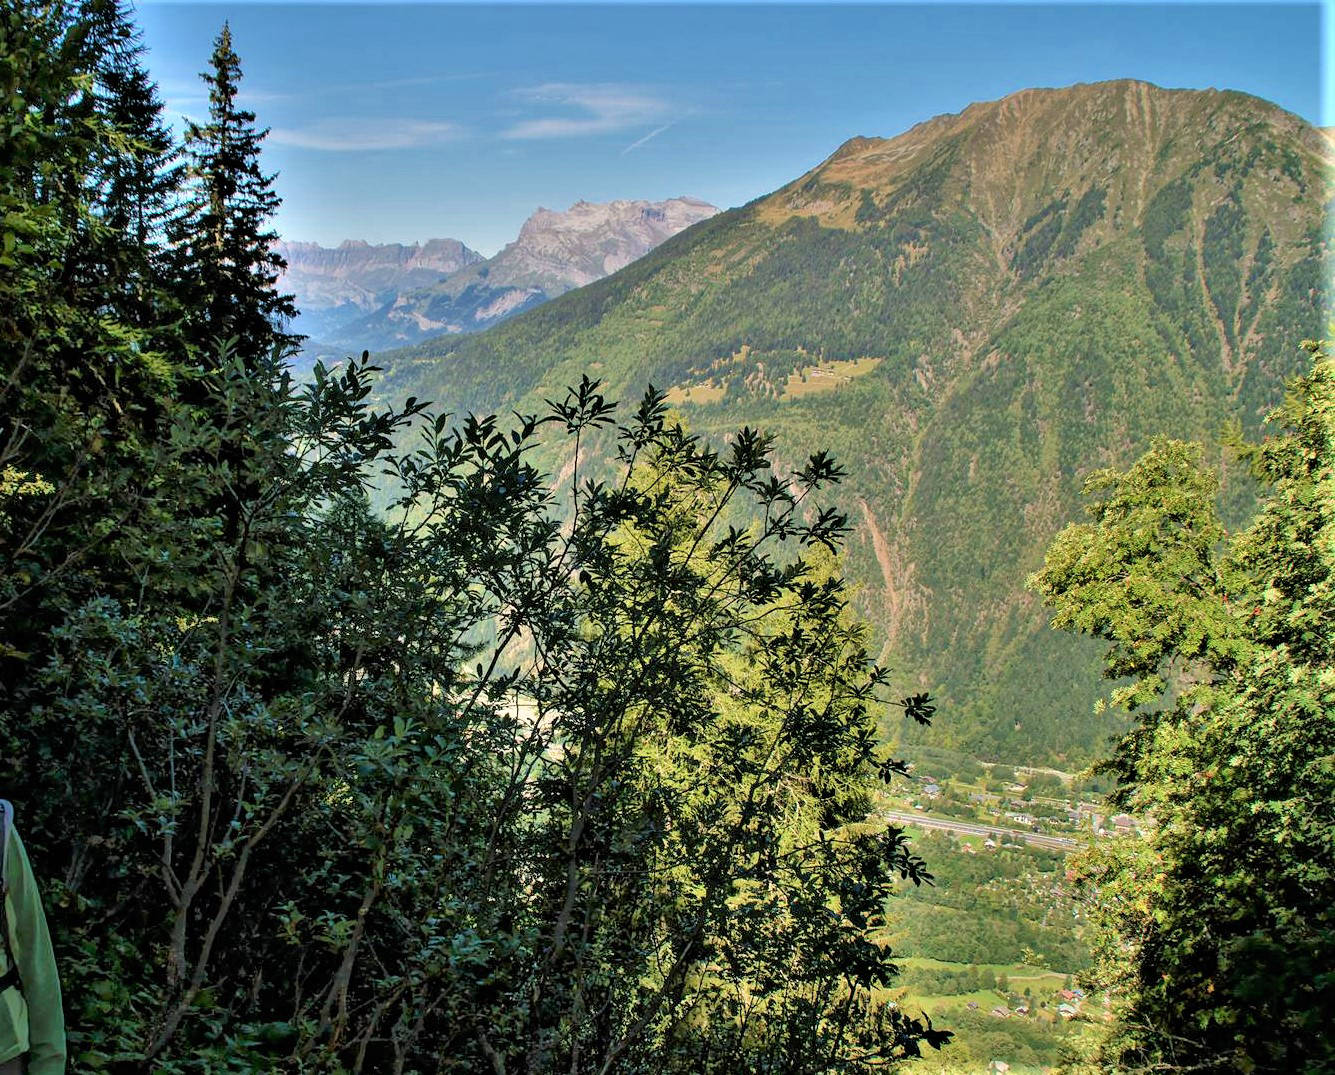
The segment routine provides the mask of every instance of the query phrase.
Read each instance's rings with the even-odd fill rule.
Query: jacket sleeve
[[[11,827],[6,867],[14,929],[12,937],[24,998],[28,1011],[30,1049],[27,1072],[31,1075],[63,1075],[66,1069],[66,1041],[62,1000],[54,953],[37,886],[25,851],[16,831]]]

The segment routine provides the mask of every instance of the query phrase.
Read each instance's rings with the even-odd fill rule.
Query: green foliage
[[[1014,261],[1013,266],[1022,276],[1032,277],[1038,274],[1062,231],[1066,201],[1064,199],[1051,204],[1032,217],[1024,230],[1025,240]]]
[[[1059,891],[1064,863],[1062,854],[1031,847],[1006,847],[974,854],[963,853],[946,835],[933,833],[922,837],[921,846],[933,863],[935,885],[916,889],[892,907],[893,939],[904,954],[964,964],[1010,964],[1024,961],[1025,952],[1041,954],[1049,965],[1073,971],[1087,967],[1090,955],[1080,933],[1071,898]]]
[[[1244,262],[1245,212],[1241,203],[1240,190],[1234,188],[1230,194],[1206,220],[1202,242],[1202,258],[1206,267],[1204,281],[1208,289],[1215,312],[1219,317],[1229,344],[1237,346],[1235,318],[1241,298],[1242,276]]]
[[[826,498],[844,474],[824,451],[778,466],[773,439],[744,427],[720,450],[673,419],[654,390],[625,422],[589,379],[532,414],[451,422],[416,401],[376,408],[368,356],[293,388],[265,230],[274,202],[250,115],[234,108],[239,65],[225,27],[212,57],[210,125],[191,130],[192,176],[173,170],[158,106],[120,9],[9,6],[0,17],[0,107],[13,138],[0,158],[4,236],[0,324],[10,358],[0,390],[0,785],[17,805],[54,926],[79,1070],[270,1071],[872,1072],[951,1038],[885,999],[897,966],[880,930],[897,885],[931,880],[903,833],[872,812],[882,781],[907,769],[879,741],[888,675],[867,656],[836,560],[849,522]],[[592,477],[581,470],[591,438],[613,447],[613,461]],[[395,490],[384,514],[372,512],[367,489],[380,476]],[[575,460],[568,485],[539,468],[543,455]],[[894,710],[925,723],[933,706],[917,691]]]
[[[1005,1058],[1012,1070],[1037,1073],[1050,1070],[1065,1045],[1083,1029],[1079,1024],[1056,1022],[1050,1019],[1012,1017],[1003,1020],[993,1017],[981,1003],[978,1010],[960,1012],[951,1016],[961,1029],[958,1053],[944,1055],[939,1066],[935,1063],[925,1065],[923,1070],[934,1075],[937,1071],[956,1073],[986,1072],[991,1061]]]
[[[163,423],[163,404],[184,374],[138,318],[146,302],[171,303],[155,285],[152,256],[97,203],[110,153],[138,154],[138,147],[107,119],[98,90],[90,29],[61,4],[36,8],[20,5],[0,13],[0,119],[8,133],[0,167],[0,216],[4,227],[0,261],[0,334],[8,361],[0,396],[0,464],[8,484],[21,483],[3,510],[3,573],[0,577],[0,653],[24,654],[37,663],[50,630],[63,614],[63,601],[77,601],[90,590],[85,568],[92,557],[115,562],[118,527],[154,496],[150,488]],[[10,690],[21,666],[7,661],[0,669],[0,689]],[[130,269],[135,286],[123,287],[106,274],[112,265]]]
[[[1259,511],[1245,531],[1228,536],[1215,509],[1216,478],[1199,467],[1199,448],[1162,439],[1126,473],[1102,472],[1089,481],[1091,523],[1067,528],[1054,544],[1034,584],[1056,610],[1053,623],[1107,640],[1107,673],[1126,682],[1112,696],[1138,720],[1110,765],[1120,778],[1116,801],[1157,821],[1148,838],[1086,857],[1082,869],[1100,927],[1099,975],[1126,992],[1125,1009],[1104,1056],[1110,1065],[1208,1070],[1329,1071],[1335,1064],[1326,1020],[1335,996],[1327,969],[1335,958],[1335,860],[1331,855],[1335,794],[1331,632],[1335,562],[1335,368],[1315,344],[1313,364],[1271,420],[1284,429],[1241,452],[1264,489]]]
[[[1030,775],[1027,781],[1027,786],[1030,792],[1046,795],[1060,794],[1063,790],[1064,786],[1060,777],[1051,773],[1037,772]]]
[[[1082,235],[1099,220],[1104,217],[1107,199],[1107,190],[1095,185],[1084,193],[1073,209],[1054,252],[1057,257],[1068,257],[1075,253]]]
[[[445,1056],[458,1068],[732,1071],[780,1059],[860,1071],[948,1037],[874,999],[894,972],[890,950],[869,940],[896,876],[927,879],[900,832],[874,823],[868,812],[884,764],[870,707],[885,675],[867,663],[828,555],[845,522],[808,501],[839,472],[820,457],[787,483],[767,476],[769,444],[744,430],[725,457],[668,423],[655,396],[621,432],[625,473],[616,485],[576,484],[572,530],[560,527],[549,482],[525,462],[541,428],[555,424],[574,437],[608,421],[609,408],[589,383],[549,414],[507,434],[488,419],[453,432],[431,419],[423,449],[387,460],[405,484],[397,524],[376,521],[361,500],[361,462],[378,458],[407,414],[369,413],[363,366],[292,397],[275,364],[266,381],[239,359],[225,364],[204,413],[250,415],[250,451],[238,457],[208,447],[226,434],[211,423],[175,427],[170,488],[196,512],[135,533],[138,600],[91,599],[66,617],[41,673],[21,682],[4,730],[7,763],[30,775],[21,800],[48,853],[67,847],[82,864],[56,893],[65,943],[82,950],[69,995],[82,1014],[81,1062],[94,1067],[145,1055],[166,1071],[244,1054],[250,1069],[289,1059],[372,1068]],[[714,527],[734,495],[758,497],[773,522],[753,534]],[[104,965],[120,965],[114,1020],[92,978]],[[238,506],[218,497],[218,489],[264,492]],[[772,559],[779,539],[811,552]],[[494,642],[470,641],[494,621]],[[161,959],[142,959],[157,936]],[[222,525],[240,509],[243,529]]]
[[[182,180],[179,151],[164,120],[162,102],[141,61],[144,50],[141,36],[120,0],[97,0],[88,4],[86,15],[97,75],[96,92],[101,114],[112,136],[102,166],[102,189],[97,208],[111,230],[132,240],[124,247],[128,253],[159,254],[162,241],[175,215],[177,194]],[[108,266],[123,289],[138,287],[141,296],[149,282],[143,278],[149,264]],[[139,310],[141,319],[147,322],[151,316],[149,309]]]
[[[1165,245],[1168,240],[1187,226],[1192,202],[1190,183],[1184,178],[1179,178],[1157,190],[1145,209],[1141,229],[1145,251],[1153,262],[1165,261]]]

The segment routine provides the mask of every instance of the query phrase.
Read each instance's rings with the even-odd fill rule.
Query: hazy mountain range
[[[295,294],[301,315],[294,329],[308,336],[307,357],[397,346],[435,335],[473,332],[623,268],[674,234],[718,212],[717,208],[695,199],[677,198],[662,202],[624,201],[597,204],[580,201],[564,213],[540,208],[525,221],[517,238],[492,258],[485,258],[454,239],[431,239],[423,245],[373,244],[349,240],[334,248],[295,242],[277,244],[289,267],[278,286]]]
[[[1263,100],[1232,92],[1164,90],[1138,81],[1023,92],[930,120],[895,138],[855,138],[783,189],[688,228],[630,266],[478,335],[440,338],[384,357],[387,395],[431,397],[455,412],[534,405],[590,372],[624,400],[663,385],[695,429],[720,436],[746,422],[777,433],[787,461],[827,447],[849,470],[842,503],[856,527],[847,562],[882,652],[906,684],[931,688],[942,700],[934,741],[984,757],[1075,766],[1095,755],[1114,725],[1090,712],[1100,685],[1096,647],[1048,630],[1046,614],[1023,586],[1055,532],[1079,515],[1080,482],[1096,467],[1128,464],[1159,433],[1210,441],[1234,418],[1253,429],[1305,358],[1297,345],[1329,324],[1331,253],[1323,224],[1332,195],[1329,140],[1301,119]],[[414,294],[439,294],[441,306],[415,305],[433,324],[465,323],[450,304],[462,293],[451,283]],[[1245,483],[1229,483],[1234,510],[1244,507]],[[458,279],[486,283],[479,264],[461,270]]]
[[[335,336],[343,325],[378,309],[401,294],[437,282],[466,267],[485,260],[482,255],[454,239],[432,239],[423,244],[372,244],[359,240],[346,240],[332,249],[308,242],[278,242],[275,247],[288,266],[278,285],[281,290],[294,294],[301,314],[294,329],[317,340]]]

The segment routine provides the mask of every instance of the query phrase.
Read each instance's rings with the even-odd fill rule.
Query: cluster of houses
[[[1068,822],[1075,828],[1090,827],[1098,836],[1122,836],[1136,834],[1140,828],[1135,818],[1125,813],[1109,815],[1103,803],[1078,802],[1075,806],[1067,805],[1065,811]],[[1031,811],[1030,805],[1020,798],[1010,798],[1005,801],[1004,817],[1018,826],[1030,827],[1040,822]],[[936,778],[929,776],[919,776],[919,799],[933,802],[943,797],[943,788]],[[995,801],[994,797],[984,792],[969,792],[968,797],[969,804],[986,807]],[[1013,794],[1024,792],[1026,787],[1021,784],[1009,784],[1006,789]],[[915,807],[923,809],[919,802]]]
[[[1080,988],[1070,989],[1063,988],[1057,995],[1059,1002],[1056,1009],[1059,1016],[1065,1020],[1079,1014],[1086,995]],[[999,1004],[991,1010],[990,1014],[996,1018],[1009,1018],[1013,1016],[1027,1016],[1032,1013],[1028,1001],[1021,1001],[1013,1009]],[[977,1002],[970,1002],[968,1007],[975,1010],[978,1006]]]
[[[1067,819],[1073,827],[1079,829],[1088,825],[1097,836],[1124,836],[1136,834],[1140,829],[1136,821],[1131,815],[1123,813],[1108,816],[1105,808],[1099,805],[1083,802],[1066,809]],[[1025,804],[1018,800],[1010,800],[1008,805],[1014,809],[1004,812],[1007,819],[1020,826],[1034,826],[1038,819],[1024,809]]]
[[[1070,1018],[1079,1012],[1081,1004],[1085,998],[1085,994],[1083,990],[1077,988],[1060,990],[1058,995],[1061,1001],[1058,1006],[1058,1014],[1064,1018]]]
[[[1136,820],[1130,815],[1123,813],[1108,816],[1105,808],[1100,805],[1081,802],[1075,808],[1067,810],[1068,816],[1073,823],[1081,826],[1087,821],[1097,836],[1124,836],[1136,834],[1139,830]]]

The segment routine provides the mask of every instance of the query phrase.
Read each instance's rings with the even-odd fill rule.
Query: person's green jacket
[[[0,993],[0,1064],[26,1054],[28,1075],[63,1075],[66,1068],[66,1042],[62,1001],[54,954],[37,886],[24,847],[16,831],[10,826],[4,857],[6,888],[3,911],[22,988],[9,988]],[[4,947],[0,944],[0,976],[10,970]]]

